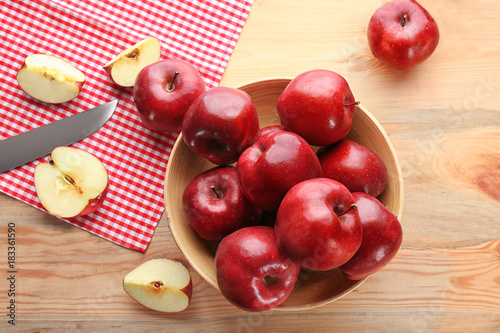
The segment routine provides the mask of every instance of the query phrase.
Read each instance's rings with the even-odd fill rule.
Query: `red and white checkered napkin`
[[[106,201],[98,211],[90,215],[65,220],[70,223],[125,247],[140,251],[146,251],[164,208],[163,195],[164,178],[169,155],[178,133],[157,134],[146,129],[139,120],[130,89],[116,87],[108,78],[102,66],[120,52],[147,37],[157,37],[162,45],[162,58],[177,58],[190,62],[198,68],[209,88],[217,86],[248,15],[253,0],[165,0],[161,1],[65,0],[56,1],[37,0],[33,1],[6,1],[0,7],[0,37],[4,46],[0,60],[0,140],[10,137],[115,99],[120,100],[114,115],[100,130],[74,145],[95,155],[104,163],[109,173],[110,187]],[[80,95],[72,101],[58,105],[50,105],[39,102],[26,95],[17,84],[16,73],[26,56],[35,53],[43,53],[58,56],[68,61],[86,74],[87,80]],[[45,157],[0,175],[0,191],[43,210],[36,195],[33,174],[36,165],[48,159]]]

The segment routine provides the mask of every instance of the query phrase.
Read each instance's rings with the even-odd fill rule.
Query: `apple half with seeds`
[[[16,76],[18,83],[22,90],[32,97],[43,102],[55,104],[62,103],[72,100],[78,96],[85,82],[86,78],[85,74],[65,60],[55,56],[43,54],[33,54],[26,57],[21,67]]]
[[[145,67],[160,60],[161,52],[161,46],[159,40],[154,37],[150,37],[141,41],[122,52],[106,64],[103,67],[113,82],[118,85],[124,87],[130,87],[134,86],[135,81],[139,72]]]
[[[77,216],[90,214],[97,210],[105,199],[108,190],[109,180],[107,172],[101,161],[96,157],[90,153],[78,148],[66,147],[57,147],[52,151],[49,162],[39,164],[35,169],[34,178],[37,196],[45,209],[52,214],[64,218],[69,218]]]
[[[124,290],[134,299],[142,305],[150,309],[161,312],[179,312],[184,310],[189,306],[192,294],[192,283],[191,276],[187,267],[181,262],[171,259],[152,259],[145,262],[127,274],[124,278],[123,282]]]

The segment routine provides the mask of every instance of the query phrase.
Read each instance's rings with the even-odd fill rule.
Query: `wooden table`
[[[386,1],[310,0],[256,0],[221,83],[230,86],[268,76],[294,76],[309,69],[324,68],[336,71],[347,79],[357,99],[375,115],[387,132],[399,156],[405,183],[405,204],[403,217],[404,239],[401,250],[391,264],[371,277],[356,290],[338,301],[313,310],[291,313],[271,311],[260,313],[243,312],[230,305],[219,292],[205,282],[193,271],[194,295],[190,308],[183,313],[172,315],[149,311],[136,303],[122,290],[122,279],[127,272],[147,259],[162,257],[183,258],[169,231],[166,215],[162,216],[150,247],[145,254],[126,249],[74,227],[5,195],[0,194],[0,248],[3,252],[0,297],[1,312],[0,331],[123,332],[308,332],[335,331],[454,332],[465,331],[498,332],[500,328],[500,136],[500,2],[492,0],[467,1],[463,0],[421,1],[437,21],[441,34],[440,44],[432,57],[416,68],[403,72],[390,69],[374,59],[367,46],[366,27],[373,12]],[[11,221],[16,224],[17,247],[16,326],[8,325],[6,316],[8,280],[6,274],[8,225]]]

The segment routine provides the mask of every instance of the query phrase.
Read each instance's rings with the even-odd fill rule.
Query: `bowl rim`
[[[381,124],[369,110],[362,104],[358,102],[357,107],[361,109],[369,119],[378,129],[383,138],[386,143],[395,166],[397,176],[398,190],[399,192],[397,196],[399,204],[395,209],[395,214],[401,223],[404,204],[404,187],[402,171],[399,160],[393,145],[387,133]],[[166,186],[172,173],[171,169],[172,163],[167,163],[164,186],[164,203],[168,227],[177,246],[191,267],[202,277],[204,281],[211,285],[216,289],[219,290],[218,286],[216,281],[211,281],[213,278],[203,271],[198,269],[193,263],[191,258],[185,255],[185,250],[178,240],[179,238],[178,229],[172,228],[171,217],[171,211],[167,202],[167,193]],[[271,309],[271,310],[284,312],[289,311],[301,311],[316,308],[333,302],[341,298],[350,293],[366,281],[370,276],[363,279],[358,280],[353,285],[334,297],[320,301],[301,306],[287,306],[283,307],[279,306]],[[287,81],[289,82],[295,78],[291,76],[270,76],[246,81],[240,84],[231,86],[238,89],[270,81]],[[178,146],[183,144],[183,136],[180,132],[172,147],[171,153],[177,150]]]

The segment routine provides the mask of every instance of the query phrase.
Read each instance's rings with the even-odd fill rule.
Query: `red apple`
[[[428,12],[420,4],[413,0],[394,0],[380,7],[372,16],[368,26],[368,40],[370,48],[375,57],[385,64],[394,68],[403,70],[416,66],[431,56],[438,44],[439,40],[439,32],[437,24]]]
[[[381,202],[371,195],[361,192],[356,192],[352,194],[356,201],[363,230],[363,239],[360,248],[352,258],[340,268],[347,278],[354,280],[359,280],[365,278],[379,270],[388,264],[394,257],[398,251],[402,242],[402,230],[401,225],[396,216],[385,207]]]
[[[330,178],[338,181],[347,187],[352,192],[366,192],[376,197],[382,193],[387,186],[388,174],[385,164],[382,160],[375,152],[364,146],[351,140],[345,138],[340,141],[332,145],[325,147],[318,151],[318,155],[322,168],[323,177]]]
[[[205,84],[202,77],[196,68],[192,65],[184,61],[175,59],[165,59],[153,63],[143,68],[137,76],[133,89],[133,98],[141,120],[146,127],[154,131],[161,132],[169,131],[178,132],[181,130],[182,121],[185,114],[192,103],[198,97],[205,91]]]
[[[259,134],[259,122],[256,108],[250,96],[244,91],[234,88],[220,86],[204,92],[191,106],[183,119],[182,130],[184,142],[196,153],[204,157],[213,163],[220,165],[226,165],[235,162],[244,150],[254,143],[257,139]]]
[[[317,178],[304,181],[291,188],[284,198],[279,208],[275,224],[275,229],[278,247],[282,253],[305,268],[317,271],[323,271],[333,269],[347,262],[356,252],[360,246],[362,238],[362,228],[356,205],[355,200],[347,188],[339,182],[326,178]]]
[[[253,204],[267,211],[277,211],[281,201],[290,188],[301,181],[321,176],[321,166],[315,152],[305,140],[295,133],[277,130],[269,133],[261,137],[239,157],[236,167],[239,181],[244,194]]]
[[[237,176],[236,168],[227,166],[229,167],[219,167],[208,170],[195,177],[188,185],[183,194],[183,206],[186,218],[189,224],[202,239],[213,241],[220,241],[224,237],[233,232],[244,227],[258,224],[262,217],[262,211],[249,202],[241,190]]]
[[[96,157],[90,153],[78,148],[66,147],[57,147],[51,152],[51,156],[49,162],[39,164],[35,169],[34,178],[36,193],[43,207],[50,213],[56,216],[67,218],[90,214],[97,210],[102,204],[106,198],[109,186],[109,180],[107,171],[101,161]]]
[[[215,257],[215,264],[217,280],[219,288],[224,297],[235,306],[247,311],[264,311],[278,306],[287,298],[295,287],[300,267],[278,251],[273,228],[266,226],[254,226],[240,229],[224,238],[218,246]]]
[[[350,131],[355,110],[356,102],[347,82],[341,75],[331,71],[318,69],[302,73],[291,81],[281,94],[277,102],[277,111],[284,129],[299,134],[311,145],[328,145],[336,142],[343,138]]]

